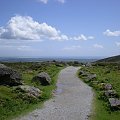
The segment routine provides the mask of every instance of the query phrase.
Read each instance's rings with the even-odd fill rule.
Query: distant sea
[[[51,61],[55,60],[58,61],[72,61],[87,62],[93,62],[103,58],[105,57],[47,57],[33,58],[27,57],[29,58],[25,57],[0,57],[0,62],[36,62]]]

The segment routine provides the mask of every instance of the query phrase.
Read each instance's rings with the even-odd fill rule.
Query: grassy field
[[[115,89],[120,97],[120,64],[116,63],[112,64],[103,63],[101,64],[96,64],[92,67],[87,68],[83,68],[83,70],[84,70],[91,73],[95,73],[97,76],[97,81],[100,83],[108,83],[112,84],[114,91]],[[91,116],[91,120],[120,120],[120,112],[119,110],[115,111],[112,111],[109,106],[108,101],[104,100],[100,98],[101,92],[98,86],[96,85],[98,84],[94,84],[94,85],[89,82],[87,83],[92,86],[95,92],[95,96],[93,106],[94,104],[93,108],[94,106],[93,114]],[[82,77],[83,79],[84,80],[85,78],[86,77]],[[79,76],[80,77],[81,79],[81,76]]]
[[[34,86],[38,88],[42,91],[42,95],[39,99],[29,98],[25,96],[23,98],[23,94],[20,92],[14,90],[14,87],[4,86],[0,86],[0,120],[6,120],[11,119],[18,116],[18,115],[27,113],[28,112],[36,108],[37,107],[41,107],[43,102],[52,97],[52,91],[56,88],[56,84],[57,76],[60,70],[64,68],[64,65],[57,65],[53,63],[41,63],[43,64],[35,63],[3,63],[10,67],[17,70],[21,73],[22,73],[23,82],[28,85]],[[31,81],[33,77],[34,76],[40,72],[43,72],[41,71],[47,72],[50,76],[52,78],[51,85],[45,86],[40,85],[32,82]]]

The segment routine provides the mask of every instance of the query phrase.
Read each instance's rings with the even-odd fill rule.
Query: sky
[[[69,57],[94,56],[98,57],[105,56],[112,56],[120,54],[120,0],[0,0],[0,57],[59,57]]]

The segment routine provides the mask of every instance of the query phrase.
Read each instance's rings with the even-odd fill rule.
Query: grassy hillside
[[[44,62],[46,63],[3,63],[10,67],[14,69],[15,69],[21,73],[22,73],[22,77],[24,84],[37,87],[38,88],[42,91],[42,96],[37,99],[35,99],[29,98],[25,96],[24,97],[22,93],[18,91],[14,91],[14,87],[4,86],[0,86],[0,120],[4,120],[11,119],[21,114],[21,113],[25,113],[36,108],[36,107],[40,107],[41,103],[42,103],[46,100],[52,97],[52,91],[56,88],[56,84],[57,76],[59,72],[64,66],[63,64],[56,65],[55,63],[50,63]],[[41,84],[36,84],[31,81],[33,77],[34,76],[40,72],[43,72],[41,71],[47,72],[50,76],[52,80],[51,83],[51,85],[45,86],[39,85]]]
[[[97,62],[119,62],[120,64],[120,55],[116,56],[110,57],[96,61]]]

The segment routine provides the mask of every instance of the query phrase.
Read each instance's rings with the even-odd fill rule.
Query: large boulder
[[[12,86],[21,85],[22,83],[21,81],[22,79],[21,73],[20,75],[17,71],[10,68],[2,64],[0,64],[0,85],[7,85]]]
[[[50,85],[51,79],[49,75],[45,72],[42,72],[40,73],[34,77],[33,77],[32,81],[38,82],[42,85]]]
[[[33,86],[25,85],[21,85],[17,87],[16,86],[16,90],[19,90],[25,93],[26,93],[27,96],[37,98],[41,96],[42,92],[43,91],[41,91],[37,88]]]

